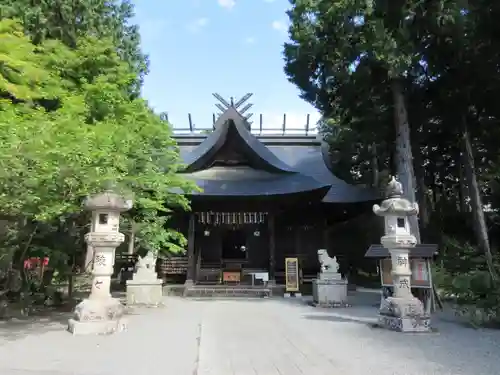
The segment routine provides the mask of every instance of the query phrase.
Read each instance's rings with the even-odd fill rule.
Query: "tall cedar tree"
[[[327,128],[335,143],[351,150],[354,156],[342,155],[347,161],[348,173],[360,171],[359,165],[379,167],[387,162],[387,155],[393,152],[386,143],[392,134],[395,138],[395,168],[404,186],[409,199],[415,202],[417,186],[422,208],[430,201],[436,210],[438,202],[443,207],[449,204],[449,196],[455,196],[462,208],[470,201],[476,241],[486,255],[491,275],[495,278],[481,198],[481,194],[490,193],[495,181],[486,182],[487,174],[499,163],[491,145],[492,128],[485,129],[484,124],[498,118],[496,109],[489,105],[492,91],[485,95],[485,87],[498,91],[499,86],[491,78],[497,71],[492,45],[499,46],[492,32],[491,14],[498,14],[497,7],[479,0],[462,4],[456,1],[440,0],[427,1],[323,0],[290,0],[292,6],[289,12],[291,42],[285,44],[285,70],[290,80],[301,89],[303,98],[318,108],[324,116],[323,126]],[[385,160],[371,163],[368,159],[373,157],[374,151]],[[395,125],[391,127],[388,118],[388,109],[392,111]],[[411,224],[413,232],[418,235],[418,226],[416,222]],[[476,176],[477,169],[482,173],[483,178]],[[476,160],[475,166],[474,153],[481,154]],[[432,197],[427,197],[429,185]],[[457,116],[457,107],[463,112]],[[471,121],[476,124],[470,131]]]

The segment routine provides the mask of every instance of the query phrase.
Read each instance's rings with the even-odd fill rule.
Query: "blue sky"
[[[255,93],[252,98],[254,119],[258,123],[258,114],[262,113],[264,117],[264,128],[281,127],[283,113],[287,113],[287,127],[303,128],[307,113],[311,113],[311,120],[315,122],[319,116],[311,106],[299,98],[296,87],[288,82],[283,71],[282,47],[287,38],[287,17],[284,11],[290,6],[287,0],[135,0],[136,22],[140,26],[143,50],[150,56],[150,72],[146,79],[143,94],[157,112],[166,111],[174,127],[188,127],[188,113],[192,114],[195,125],[199,128],[211,126],[212,113],[217,111],[212,93],[217,91],[225,98],[233,97],[238,98],[249,92]]]

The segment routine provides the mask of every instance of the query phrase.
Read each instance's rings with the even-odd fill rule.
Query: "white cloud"
[[[190,32],[195,33],[199,31],[207,25],[209,21],[208,18],[202,17],[203,18],[199,18],[187,24],[186,27]]]
[[[274,21],[273,21],[271,25],[273,29],[274,29],[280,32],[286,32],[287,30],[287,26],[285,22],[276,20]]]
[[[235,0],[218,0],[218,2],[219,6],[220,6],[227,9],[231,9],[236,5]]]
[[[244,42],[246,43],[244,44],[254,44],[256,41],[257,40],[253,37],[247,37]]]

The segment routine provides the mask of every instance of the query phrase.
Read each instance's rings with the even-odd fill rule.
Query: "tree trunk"
[[[416,202],[416,197],[415,192],[416,188],[410,137],[410,130],[404,97],[403,86],[401,79],[392,79],[391,84],[394,106],[394,112],[396,131],[396,157],[397,173],[400,181],[403,186],[405,197],[411,202]],[[420,233],[418,219],[416,216],[411,216],[409,221],[412,234],[416,237],[418,243],[420,243]]]
[[[84,272],[90,272],[93,268],[93,264],[95,252],[93,247],[91,245],[87,245],[86,255],[85,257],[83,269]]]
[[[131,228],[129,234],[128,249],[128,253],[129,255],[133,255],[135,251],[135,231],[133,227],[133,225],[131,225]]]
[[[462,138],[464,150],[465,177],[466,177],[469,190],[470,200],[472,211],[476,240],[479,246],[480,250],[484,252],[488,269],[494,283],[498,282],[498,276],[494,267],[493,258],[491,251],[486,223],[479,186],[476,173],[473,153],[470,136],[465,115],[463,115],[461,120],[462,122]]]
[[[414,163],[415,176],[417,191],[417,201],[419,204],[420,231],[421,230],[420,236],[425,239],[426,230],[428,226],[430,218],[430,201],[427,186],[425,182],[425,172],[424,163],[420,147],[420,135],[417,131],[410,129],[411,140],[413,140],[412,147],[412,151]]]
[[[379,187],[380,178],[379,173],[378,159],[377,150],[377,146],[375,142],[373,142],[370,148],[371,154],[371,159],[372,179],[372,186],[376,188]]]
[[[91,245],[87,244],[86,256],[85,257],[83,268],[83,272],[88,272],[92,271],[93,267],[95,252],[94,248]],[[94,232],[95,228],[93,220],[91,219],[90,221],[89,232]]]
[[[454,156],[457,169],[457,173],[459,180],[458,193],[458,197],[459,201],[457,205],[460,211],[464,213],[466,212],[470,212],[469,204],[466,202],[469,200],[470,196],[468,189],[466,175],[464,170],[466,162],[466,153],[458,149],[457,155]],[[462,149],[464,148],[462,145]]]

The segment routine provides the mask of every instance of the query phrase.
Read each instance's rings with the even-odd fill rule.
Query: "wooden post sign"
[[[299,292],[299,273],[298,258],[285,258],[285,275],[286,283],[285,281],[286,292]]]

